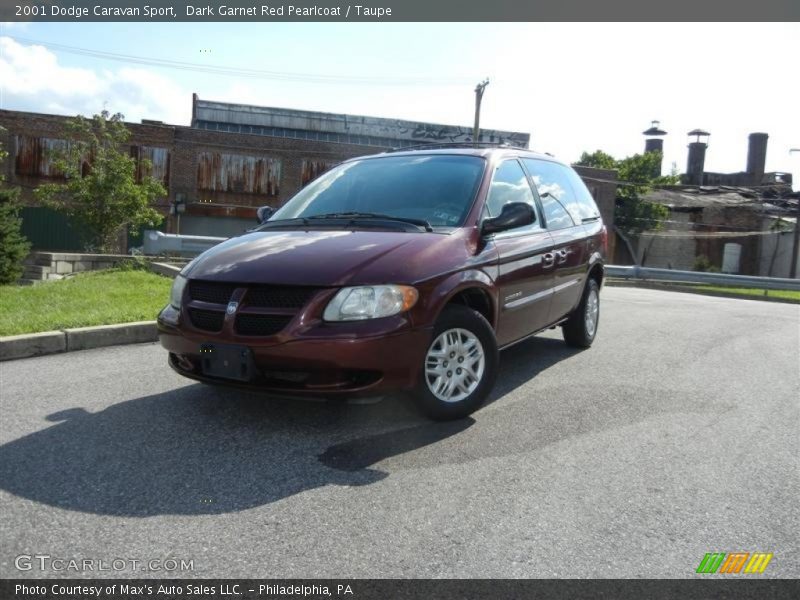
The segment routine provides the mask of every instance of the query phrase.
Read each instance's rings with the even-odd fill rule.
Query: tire
[[[453,305],[445,308],[436,322],[430,344],[424,357],[419,380],[414,395],[418,406],[423,413],[433,420],[452,420],[465,417],[477,410],[484,402],[495,382],[499,358],[496,339],[492,327],[481,314],[465,306]]]
[[[579,348],[587,348],[591,346],[596,336],[600,314],[599,287],[596,281],[590,278],[587,283],[580,303],[562,327],[564,339],[567,345]]]

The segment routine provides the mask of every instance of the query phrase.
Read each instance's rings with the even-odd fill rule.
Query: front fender
[[[420,288],[420,296],[421,300],[412,312],[412,319],[415,326],[427,328],[432,327],[442,310],[458,293],[475,287],[486,293],[491,305],[493,319],[492,326],[496,327],[498,296],[493,280],[485,271],[478,269],[467,269],[450,275]]]

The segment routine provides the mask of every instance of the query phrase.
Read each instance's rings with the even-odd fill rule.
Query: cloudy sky
[[[656,118],[669,133],[665,140],[665,173],[674,161],[682,172],[685,168],[687,132],[698,127],[712,132],[705,169],[727,173],[745,169],[748,132],[763,131],[770,133],[767,170],[790,170],[789,148],[800,147],[798,44],[800,24],[607,24],[603,23],[439,24],[163,24],[33,23],[0,25],[0,108],[64,114],[92,114],[104,108],[125,114],[128,120],[154,119],[189,125],[192,91],[206,99],[417,120],[470,126],[473,118],[474,85],[486,76],[491,79],[483,103],[482,126],[531,133],[532,147],[574,162],[583,150],[601,149],[620,157],[643,151],[643,131]]]

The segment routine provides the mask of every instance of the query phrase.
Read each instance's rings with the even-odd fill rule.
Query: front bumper
[[[415,386],[431,336],[431,329],[408,329],[372,336],[343,336],[312,337],[304,336],[299,338],[278,341],[273,338],[253,339],[244,344],[251,350],[257,374],[247,382],[210,377],[202,373],[200,349],[202,344],[212,343],[229,344],[231,340],[186,329],[159,319],[158,326],[160,343],[169,353],[169,364],[178,374],[200,381],[285,394],[330,396],[345,395],[371,395],[392,391],[409,389]]]

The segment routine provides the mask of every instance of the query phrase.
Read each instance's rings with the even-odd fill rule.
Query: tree
[[[584,152],[577,163],[578,165],[604,169],[617,169],[617,161],[610,155],[599,149],[592,153]]]
[[[161,183],[147,174],[137,183],[137,161],[123,150],[131,135],[120,113],[112,115],[106,110],[90,119],[78,116],[68,121],[63,136],[68,140],[65,146],[52,152],[53,166],[65,176],[65,182],[41,185],[35,191],[35,195],[43,204],[76,218],[87,227],[93,238],[93,245],[102,252],[113,249],[115,239],[122,227],[157,226],[162,220],[160,213],[151,206],[156,198],[167,196],[167,192]],[[144,161],[139,172],[148,173],[151,168],[149,161]]]
[[[23,261],[30,249],[30,244],[21,231],[22,220],[19,216],[21,205],[19,201],[19,189],[5,186],[4,179],[0,174],[0,284],[8,284],[17,281],[23,273]],[[7,155],[0,144],[0,165]]]
[[[616,227],[624,233],[636,235],[649,230],[659,230],[662,226],[662,221],[670,214],[666,206],[660,204],[643,200],[642,196],[655,185],[677,184],[680,180],[674,172],[668,176],[652,175],[660,171],[662,156],[660,152],[650,152],[635,155],[619,160],[600,150],[590,153],[583,152],[577,164],[591,167],[617,170],[620,183],[617,189],[614,220]]]

